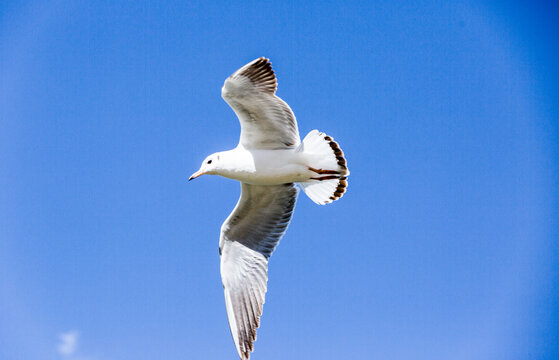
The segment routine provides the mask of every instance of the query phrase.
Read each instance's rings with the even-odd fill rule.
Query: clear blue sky
[[[239,185],[231,180],[207,176],[190,183],[186,181],[207,154],[235,147],[239,134],[238,120],[219,94],[224,79],[242,65],[259,56],[271,57],[279,82],[278,94],[294,109],[302,135],[315,128],[334,136],[345,150],[351,172],[348,191],[342,200],[321,208],[301,193],[291,226],[270,262],[269,290],[253,359],[558,359],[559,180],[559,42],[558,9],[551,4],[522,2],[432,2],[248,1],[192,1],[154,2],[124,1],[2,1],[0,13],[0,360],[236,359],[236,352],[228,328],[219,270],[218,241],[220,225],[238,201]]]

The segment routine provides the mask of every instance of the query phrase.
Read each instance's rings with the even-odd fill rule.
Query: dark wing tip
[[[277,81],[271,63],[268,58],[261,57],[248,64],[240,71],[238,75],[244,76],[248,77],[255,86],[261,90],[269,93],[274,94],[277,88]]]

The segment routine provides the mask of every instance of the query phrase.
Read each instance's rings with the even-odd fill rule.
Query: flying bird
[[[299,190],[295,182],[314,203],[324,205],[341,198],[346,191],[349,172],[342,150],[333,138],[317,130],[311,130],[301,143],[295,116],[289,106],[276,95],[277,81],[269,59],[259,58],[242,67],[225,80],[222,90],[222,97],[236,113],[241,125],[240,143],[232,150],[214,153],[204,160],[199,170],[188,179],[192,180],[204,174],[217,175],[240,181],[241,193],[238,203],[221,228],[219,247],[221,272],[227,314],[232,335],[238,354],[242,360],[249,359],[260,323],[267,286],[268,261],[286,230],[292,217]]]

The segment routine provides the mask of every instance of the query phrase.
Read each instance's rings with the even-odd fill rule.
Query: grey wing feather
[[[299,189],[292,184],[272,186],[260,186],[241,183],[242,188],[240,200],[234,210],[222,226],[220,243],[221,265],[221,273],[230,328],[240,359],[249,359],[252,350],[263,309],[267,287],[267,274],[268,260],[287,228],[293,213]]]
[[[241,124],[240,144],[247,148],[260,149],[278,149],[297,147],[300,141],[296,119],[290,107],[281,99],[275,95],[277,84],[276,78],[268,59],[259,58],[246,65],[227,78],[222,89],[222,97],[229,104],[236,114]]]

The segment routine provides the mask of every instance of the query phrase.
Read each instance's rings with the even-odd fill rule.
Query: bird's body
[[[294,114],[286,103],[274,94],[278,85],[270,63],[267,59],[259,58],[241,68],[227,79],[222,89],[222,96],[235,111],[241,124],[241,134],[239,144],[235,149],[212,154],[205,159],[199,171],[192,175],[192,179],[204,174],[217,175],[241,181],[241,196],[234,210],[222,225],[219,246],[221,258],[221,273],[230,328],[238,354],[242,360],[249,359],[259,325],[266,293],[268,260],[285,232],[291,219],[299,191],[295,183],[316,203],[323,205],[339,199],[345,192],[349,173],[344,155],[339,146],[331,137],[316,130],[311,131],[301,142]]]
[[[241,145],[232,150],[219,153],[220,157],[227,166],[220,169],[219,174],[224,177],[254,185],[276,185],[288,183],[308,181],[317,174],[308,169],[312,161],[312,156],[300,151],[296,148],[288,149],[271,150],[247,149]],[[207,174],[213,174],[210,170]]]

